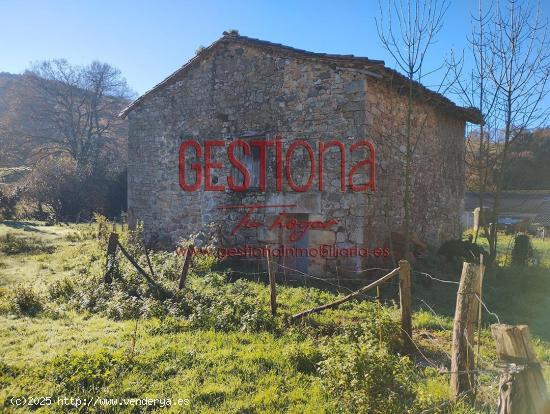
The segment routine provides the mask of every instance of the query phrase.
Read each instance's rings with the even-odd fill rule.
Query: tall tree
[[[495,146],[493,140],[495,136],[496,120],[497,86],[491,81],[490,74],[495,63],[491,50],[490,25],[493,20],[493,9],[484,10],[483,0],[479,0],[477,11],[472,14],[473,25],[471,33],[468,39],[469,53],[474,64],[464,78],[462,74],[462,66],[464,59],[456,61],[453,54],[449,62],[450,69],[455,73],[455,82],[451,90],[466,106],[478,108],[483,118],[483,122],[478,129],[469,133],[466,142],[466,168],[474,173],[469,174],[468,187],[477,191],[478,195],[480,214],[484,215],[485,194],[487,190],[494,161],[494,154]],[[474,242],[478,239],[479,225],[475,233]],[[481,221],[482,225],[486,223],[485,219]]]
[[[397,66],[405,75],[408,80],[407,103],[404,138],[405,150],[403,163],[404,173],[404,192],[402,201],[404,214],[403,229],[405,240],[404,257],[408,258],[410,251],[411,231],[412,189],[412,170],[414,150],[422,134],[420,130],[413,131],[413,114],[414,110],[413,91],[415,82],[421,82],[423,77],[426,73],[425,60],[429,49],[433,44],[443,25],[443,19],[448,7],[448,2],[444,0],[388,0],[385,8],[379,1],[379,17],[376,21],[377,30],[381,43],[394,59]]]
[[[24,136],[29,145],[33,145],[33,159],[39,159],[62,155],[69,156],[76,164],[79,170],[90,168],[110,149],[114,149],[125,125],[117,116],[131,94],[126,82],[118,70],[105,63],[95,62],[83,67],[70,65],[66,60],[61,59],[42,62],[33,66],[24,76],[26,85],[21,92],[27,96],[21,97],[27,104],[23,111],[26,119],[16,124],[15,136]]]
[[[534,6],[528,1],[506,0],[498,3],[491,30],[491,52],[494,58],[494,64],[489,68],[490,80],[494,83],[497,94],[496,101],[496,111],[498,120],[502,128],[497,148],[495,168],[495,189],[492,216],[496,219],[499,212],[505,173],[509,159],[510,144],[528,129],[544,124],[548,117],[548,108],[543,106],[543,102],[549,91],[550,63],[550,46],[547,36],[547,19],[542,19],[540,5]],[[497,233],[494,225],[489,238],[491,262],[496,258]]]
[[[126,150],[127,122],[119,118],[118,114],[127,103],[131,93],[120,71],[105,63],[94,62],[86,66],[74,66],[63,60],[52,60],[36,64],[17,81],[16,95],[10,97],[10,109],[7,118],[8,132],[3,135],[22,156],[19,162],[32,167],[30,173],[25,177],[26,197],[42,206],[47,206],[58,218],[73,219],[81,214],[88,215],[95,210],[114,215],[124,209],[125,193],[124,184],[120,178],[124,176],[126,167]],[[114,205],[109,192],[117,195],[118,204]]]

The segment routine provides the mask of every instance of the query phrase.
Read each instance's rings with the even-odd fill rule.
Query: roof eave
[[[377,77],[384,77],[396,80],[401,84],[408,82],[408,78],[396,71],[385,66],[383,60],[373,60],[366,57],[360,57],[352,55],[341,55],[311,52],[283,45],[239,35],[233,32],[224,32],[223,36],[199,52],[184,65],[169,76],[139,97],[120,112],[119,117],[124,118],[148,97],[158,90],[170,84],[210,53],[215,46],[223,42],[230,41],[281,51],[304,58],[312,58],[330,62],[344,63],[351,66],[359,65],[364,67],[366,64],[371,71],[371,75]],[[483,124],[483,117],[477,108],[462,108],[441,94],[430,90],[420,83],[414,82],[414,87],[419,96],[427,96],[429,100],[433,100],[444,109],[463,119],[467,122],[479,125]]]

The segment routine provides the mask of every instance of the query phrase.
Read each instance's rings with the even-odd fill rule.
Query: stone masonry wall
[[[130,113],[128,191],[129,222],[143,221],[146,236],[175,244],[211,223],[218,224],[224,245],[285,243],[285,235],[260,229],[242,231],[234,238],[228,233],[243,215],[242,211],[217,209],[221,204],[297,204],[285,211],[291,214],[307,214],[309,220],[336,218],[340,222],[329,230],[310,230],[307,242],[312,246],[325,245],[378,247],[388,238],[390,231],[400,231],[403,214],[401,198],[403,189],[403,137],[394,133],[406,111],[406,98],[398,94],[395,89],[361,72],[310,59],[291,56],[225,41],[203,58],[178,81],[155,92]],[[325,185],[323,192],[317,191],[317,177],[311,190],[306,193],[296,193],[286,186],[283,192],[274,192],[274,164],[268,161],[268,192],[184,192],[178,184],[178,148],[185,139],[220,139],[226,142],[243,137],[271,140],[280,135],[288,142],[298,139],[308,140],[315,149],[318,141],[340,140],[349,144],[369,138],[376,146],[376,191],[371,193],[340,192],[338,150],[330,150],[325,159]],[[419,133],[414,169],[414,229],[421,239],[434,243],[458,235],[463,183],[464,122],[424,104],[415,106],[416,129]],[[341,258],[326,260],[317,257],[309,259],[308,272],[322,274],[335,268],[359,269],[367,260]],[[293,161],[293,176],[297,182],[304,176],[305,153],[298,151]],[[258,221],[272,222],[279,210],[263,210],[254,215]],[[215,173],[214,181],[226,185],[225,176],[232,174],[225,160],[224,167]],[[225,152],[217,151],[213,157],[227,160]]]

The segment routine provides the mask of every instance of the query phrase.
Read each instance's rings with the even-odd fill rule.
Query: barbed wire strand
[[[415,271],[414,270],[411,272],[423,275],[435,281],[437,281],[443,283],[459,285],[460,283],[456,281],[449,280],[437,278],[433,276],[428,273],[425,272]]]
[[[484,301],[480,298],[478,294],[477,293],[475,294],[477,298],[482,305],[486,312],[492,316],[496,319],[498,324],[501,324],[499,316],[494,312],[491,312],[488,308]]]

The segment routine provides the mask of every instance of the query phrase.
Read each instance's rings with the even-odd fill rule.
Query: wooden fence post
[[[118,235],[115,233],[111,233],[109,237],[107,249],[107,255],[106,272],[103,279],[104,283],[108,284],[112,284],[112,271],[113,273],[116,257],[116,252],[118,245]]]
[[[483,301],[483,283],[485,267],[484,264],[484,258],[483,254],[480,254],[479,261],[480,266],[479,289],[478,311],[477,334],[477,362],[476,366],[479,370],[480,360],[481,334],[482,318],[483,304],[482,299]],[[474,395],[478,395],[475,392]]]
[[[271,312],[273,316],[276,316],[277,307],[276,298],[276,284],[275,275],[271,272],[270,253],[269,246],[266,246],[266,253],[267,267],[269,279],[270,287],[270,298]]]
[[[478,299],[480,292],[480,266],[474,263],[470,263],[464,262],[459,286],[457,294],[457,299],[453,330],[450,383],[452,395],[455,399],[464,394],[471,400],[473,399],[473,391],[475,387],[474,368],[475,359],[474,350],[474,341],[475,325],[478,318]]]
[[[500,391],[497,414],[550,414],[550,402],[545,381],[541,371],[541,367],[534,353],[527,324],[517,326],[501,324],[491,325],[491,330],[496,346],[497,354],[500,360],[508,365],[506,371],[502,374],[499,387]]]
[[[401,325],[403,342],[406,349],[410,349],[412,344],[412,323],[411,300],[411,271],[409,262],[406,260],[399,260],[399,292],[401,316]]]
[[[187,276],[192,259],[192,256],[194,247],[195,246],[191,245],[187,247],[186,254],[183,267],[179,282],[179,290],[183,289],[185,286]]]
[[[142,237],[141,242],[142,240],[142,244],[146,258],[147,263],[150,271],[153,278],[156,278],[156,275],[152,266],[152,264],[149,255],[149,251],[146,243],[144,237]]]

